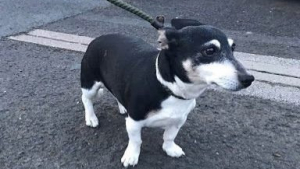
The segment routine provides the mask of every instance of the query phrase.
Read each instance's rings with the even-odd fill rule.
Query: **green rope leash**
[[[159,19],[159,16],[156,20],[154,19],[150,16],[144,12],[129,4],[125,2],[118,0],[106,0],[109,2],[115,5],[132,13],[147,21],[154,27],[157,29],[159,29],[163,28],[163,19],[161,16]]]

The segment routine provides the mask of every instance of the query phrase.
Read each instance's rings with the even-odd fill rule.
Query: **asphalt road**
[[[93,37],[108,33],[116,32],[140,37],[151,43],[155,43],[156,33],[148,24],[120,9],[99,1],[50,1],[43,3],[31,0],[24,3],[13,1],[0,1],[0,123],[0,168],[7,169],[40,168],[51,169],[58,168],[69,169],[80,168],[91,169],[122,168],[120,159],[127,145],[128,140],[125,128],[125,120],[118,112],[117,104],[107,91],[104,99],[96,101],[95,106],[101,127],[93,129],[85,126],[83,108],[80,98],[79,71],[78,66],[82,57],[82,53],[11,40],[7,36],[28,31],[37,27],[48,30]],[[185,157],[175,159],[167,156],[161,149],[162,139],[162,129],[144,129],[143,134],[143,143],[139,163],[135,168],[140,169],[158,168],[165,169],[199,169],[300,169],[300,107],[290,102],[281,102],[257,96],[241,95],[215,90],[207,90],[197,101],[197,106],[191,114],[176,140],[186,153]],[[238,51],[300,60],[299,1],[285,0],[276,0],[228,1],[216,0],[212,1],[188,0],[183,3],[179,0],[160,1],[156,0],[150,1],[143,0],[137,1],[127,1],[153,15],[164,14],[168,20],[175,16],[196,18],[201,21],[221,28],[237,41]],[[265,84],[280,88],[286,87],[266,81]]]
[[[92,9],[98,6],[102,6],[104,7],[109,4],[102,0],[91,0],[87,1],[79,0],[42,0],[44,1],[32,0],[23,1],[17,0],[0,0],[0,37],[1,37],[21,32],[29,30],[34,27],[38,27],[43,25],[49,23],[72,16],[79,14]]]

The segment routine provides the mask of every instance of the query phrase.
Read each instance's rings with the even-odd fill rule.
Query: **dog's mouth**
[[[215,86],[219,87],[228,91],[230,91],[234,92],[239,91],[246,88],[246,87],[241,84],[241,83],[233,81],[224,81],[220,82],[211,82],[212,85]]]
[[[222,77],[209,82],[209,84],[212,84],[220,87],[226,90],[233,91],[237,91],[248,88],[253,82],[255,78],[253,77],[255,76],[250,75],[246,74],[248,75],[238,76],[238,78],[234,78]]]

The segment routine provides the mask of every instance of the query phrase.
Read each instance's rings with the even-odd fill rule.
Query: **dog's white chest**
[[[145,126],[150,127],[158,127],[177,126],[181,126],[185,121],[187,117],[191,110],[195,107],[196,103],[195,99],[189,100],[184,100],[178,99],[172,96],[169,97],[169,98],[162,102],[161,108],[160,110],[155,112],[151,112],[148,117],[145,121]]]

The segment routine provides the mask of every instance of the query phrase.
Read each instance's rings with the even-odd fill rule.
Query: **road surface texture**
[[[96,129],[85,126],[79,79],[79,66],[83,53],[79,51],[69,50],[15,40],[9,38],[37,29],[46,30],[95,38],[103,34],[116,32],[140,37],[152,44],[156,44],[157,32],[143,21],[125,11],[101,1],[68,0],[64,1],[43,1],[43,3],[33,0],[21,2],[16,0],[10,1],[0,1],[0,160],[0,169],[78,169],[113,169],[122,168],[120,160],[126,148],[128,139],[125,127],[125,119],[118,112],[117,103],[106,90],[103,99],[95,101],[95,109],[101,125]],[[256,81],[251,88],[240,93],[225,92],[219,89],[209,89],[197,99],[197,106],[189,116],[186,123],[179,133],[176,142],[184,149],[186,156],[179,158],[168,157],[161,148],[163,131],[159,129],[144,129],[142,134],[143,142],[139,162],[135,169],[193,169],[300,169],[300,105],[298,97],[300,90],[297,72],[300,68],[296,65],[286,66],[294,76],[285,75],[283,68],[281,78],[285,78],[287,82],[277,82],[269,78],[281,73],[274,73],[274,68],[284,65],[283,62],[291,63],[300,61],[300,31],[299,26],[300,10],[300,2],[289,0],[254,0],[250,1],[220,0],[209,1],[191,0],[184,1],[176,0],[163,1],[155,0],[126,1],[153,15],[165,14],[167,21],[174,17],[194,18],[222,29],[236,41],[238,52],[275,56],[270,62],[274,65],[269,73],[264,73],[261,80]],[[261,64],[258,59],[256,64]]]

